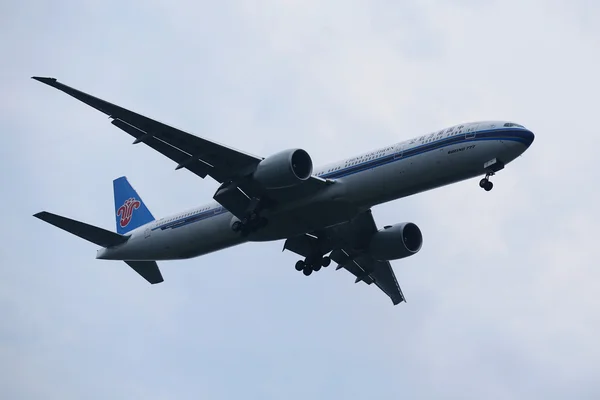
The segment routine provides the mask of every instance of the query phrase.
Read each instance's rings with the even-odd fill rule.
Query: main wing
[[[242,197],[244,201],[237,201],[235,205],[222,204],[236,215],[245,208],[244,202],[249,203],[252,197],[261,198],[278,202],[295,199],[315,192],[326,186],[326,181],[314,176],[294,187],[282,190],[268,191],[262,188],[253,181],[252,174],[263,158],[243,152],[191,134],[93,96],[58,82],[55,78],[33,77],[32,78],[64,92],[107,115],[112,119],[111,123],[136,138],[132,144],[143,143],[177,163],[176,170],[184,168],[204,179],[207,175],[223,184],[222,189],[237,189],[234,197]]]
[[[325,254],[331,251],[330,258],[339,264],[337,269],[344,268],[356,276],[356,283],[362,281],[370,285],[374,283],[391,299],[395,306],[405,299],[389,261],[378,261],[371,257],[366,251],[370,238],[377,230],[371,211],[369,210],[360,214],[349,222],[326,229],[322,231],[287,239],[283,248],[305,257],[309,257],[314,254]]]
[[[262,158],[248,154],[196,136],[90,95],[61,83],[54,78],[32,77],[34,79],[64,92],[113,118],[112,123],[135,138],[134,144],[144,143],[177,163],[177,169],[185,168],[203,178],[208,175],[221,183],[235,178],[253,170]]]

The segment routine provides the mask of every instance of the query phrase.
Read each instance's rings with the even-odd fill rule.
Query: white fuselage
[[[263,213],[269,220],[268,226],[244,238],[230,228],[235,217],[216,202],[166,218],[159,219],[132,231],[130,239],[124,244],[98,251],[97,258],[119,260],[163,260],[191,258],[249,241],[264,241],[281,239],[321,229],[350,220],[359,212],[382,203],[485,174],[484,164],[496,158],[506,165],[524,152],[533,140],[533,134],[522,126],[502,121],[463,124],[422,136],[315,169],[313,175],[336,181],[315,195]]]

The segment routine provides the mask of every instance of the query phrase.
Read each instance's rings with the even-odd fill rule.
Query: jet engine
[[[308,179],[312,174],[313,168],[313,164],[309,155],[305,150],[299,149],[290,149],[277,153],[266,158],[259,163],[253,175],[254,179],[267,189],[275,189],[288,187],[296,185]]]
[[[377,260],[384,261],[400,259],[416,254],[421,249],[423,240],[421,231],[416,224],[409,222],[388,226],[376,232],[371,239],[368,248],[368,253]]]

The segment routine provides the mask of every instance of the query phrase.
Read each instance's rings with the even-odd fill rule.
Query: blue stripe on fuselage
[[[213,216],[220,215],[229,211],[222,207],[218,208],[219,207],[188,216],[177,219],[152,228],[152,231],[160,229],[162,230],[169,229],[174,229],[209,218]]]
[[[528,146],[532,143],[532,137],[529,131],[521,129],[497,129],[484,131],[473,132],[473,137],[467,138],[465,133],[438,140],[412,148],[403,151],[402,155],[398,157],[396,152],[377,159],[371,160],[332,172],[319,175],[322,178],[339,178],[347,176],[370,169],[375,168],[434,150],[451,145],[476,141],[493,140],[503,140],[520,142]],[[163,230],[168,229],[174,229],[218,215],[228,212],[224,207],[219,208],[215,208],[169,222],[151,229],[153,231],[159,229]]]
[[[322,178],[331,178],[335,179],[355,174],[362,171],[379,167],[390,163],[408,158],[451,145],[476,141],[491,140],[498,140],[517,141],[529,146],[532,142],[529,131],[521,129],[497,129],[493,130],[474,132],[472,137],[467,138],[465,133],[438,140],[402,151],[401,155],[397,156],[398,153],[393,153],[377,159],[371,160],[335,171],[319,175]]]

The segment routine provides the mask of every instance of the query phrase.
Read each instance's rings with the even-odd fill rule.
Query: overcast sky
[[[77,2],[24,1],[0,3],[0,134],[0,181],[4,228],[0,230],[0,397],[7,399],[232,399],[408,399],[435,398],[486,399],[596,399],[600,397],[600,267],[597,256],[599,235],[598,98],[600,91],[600,3],[591,0],[417,1],[232,0],[195,2],[90,0]],[[294,270],[295,254],[281,251],[282,242],[248,244],[192,260],[160,263],[166,282],[151,287],[122,262],[94,260],[96,247],[30,216],[43,209],[114,230],[112,179],[126,174],[157,218],[209,201],[218,185],[211,179],[201,180],[145,146],[131,146],[131,137],[111,125],[106,116],[64,94],[28,78],[33,75],[53,76],[65,83],[186,130],[262,156],[290,147],[306,148],[318,165],[466,121],[500,119],[521,122],[537,135],[531,149],[493,178],[494,190],[486,194],[475,179],[376,207],[373,213],[379,225],[415,221],[424,233],[424,246],[417,256],[392,263],[408,302],[395,307],[377,288],[356,283],[349,273],[328,268],[307,278]]]

